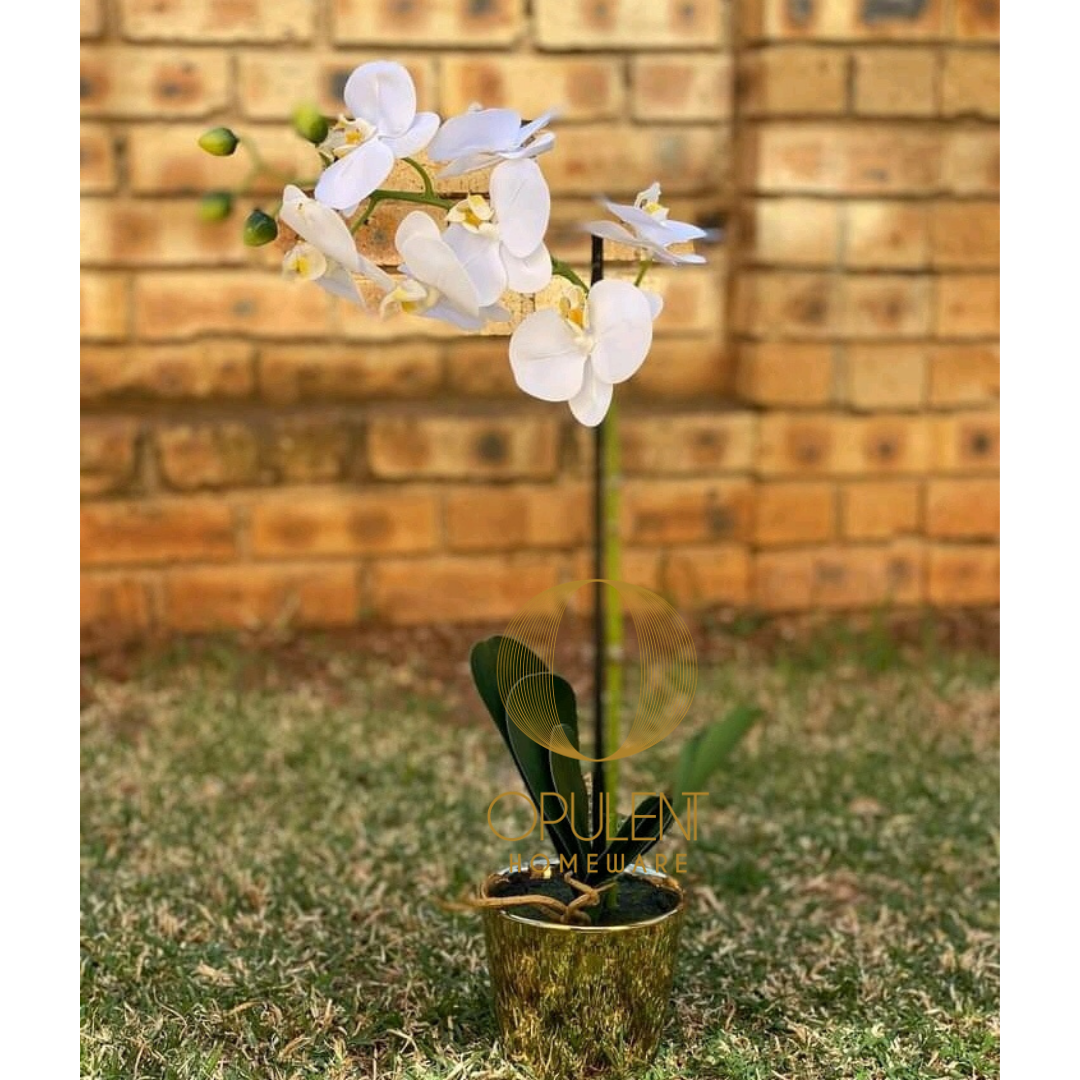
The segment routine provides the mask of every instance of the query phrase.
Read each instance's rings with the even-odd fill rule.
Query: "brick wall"
[[[588,251],[571,223],[595,216],[592,193],[624,197],[658,177],[677,217],[727,226],[725,243],[705,249],[710,266],[655,275],[667,302],[651,357],[623,394],[625,578],[665,592],[681,605],[725,603],[768,609],[994,602],[997,596],[997,6],[989,0],[751,0],[744,3],[532,0],[252,0],[244,4],[171,0],[82,0],[83,621],[185,631],[270,624],[341,625],[372,616],[398,622],[501,617],[559,578],[586,576],[588,441],[564,408],[526,400],[511,383],[504,338],[459,336],[425,320],[381,323],[280,278],[276,252],[242,248],[236,228],[197,222],[198,193],[238,182],[246,163],[201,155],[194,138],[216,122],[256,135],[265,157],[292,171],[311,153],[286,127],[291,107],[307,97],[335,111],[344,77],[361,60],[392,55],[410,66],[423,105],[449,115],[477,99],[534,113],[553,102],[563,105],[556,150],[542,160],[555,197],[552,249],[581,265]]]

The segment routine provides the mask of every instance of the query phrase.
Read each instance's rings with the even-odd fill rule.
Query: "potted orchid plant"
[[[554,147],[553,110],[527,122],[514,109],[473,107],[452,119],[419,110],[412,78],[399,62],[377,61],[357,66],[344,85],[345,111],[335,119],[301,107],[293,125],[318,151],[318,178],[285,183],[277,208],[253,211],[244,224],[244,241],[253,246],[279,241],[285,277],[313,283],[361,309],[444,321],[467,333],[513,323],[507,358],[518,388],[545,402],[566,403],[577,422],[594,431],[593,535],[594,693],[590,757],[584,757],[574,691],[524,639],[509,634],[478,643],[470,656],[474,680],[536,807],[554,798],[563,813],[541,819],[559,863],[506,870],[485,879],[474,905],[482,910],[504,1048],[544,1077],[577,1076],[641,1065],[655,1052],[667,1003],[685,899],[673,876],[639,863],[674,822],[684,823],[693,797],[755,719],[755,709],[737,709],[686,745],[671,783],[618,820],[623,614],[619,576],[618,494],[619,450],[614,391],[645,363],[663,300],[644,286],[650,266],[705,262],[689,245],[706,231],[670,217],[657,182],[645,187],[631,205],[601,200],[610,218],[582,223],[593,239],[589,282],[546,247],[552,200],[539,160]],[[396,206],[395,255],[379,264],[365,243],[384,206]],[[265,167],[255,148],[226,128],[215,128],[199,140],[207,152],[227,156],[246,144],[254,156],[252,179]],[[634,260],[634,280],[604,279],[606,241]],[[204,197],[204,218],[226,218],[236,193],[218,192]],[[555,276],[568,284],[552,304],[536,306]],[[523,701],[548,718],[531,727]]]

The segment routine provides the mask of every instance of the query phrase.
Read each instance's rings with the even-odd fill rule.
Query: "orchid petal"
[[[474,317],[478,317],[480,304],[476,287],[455,254],[441,238],[435,240],[418,235],[399,247],[399,251],[407,259],[410,273],[416,280],[438,291],[454,306],[464,313]]]
[[[531,314],[521,322],[511,337],[509,351],[511,367],[516,383],[525,392],[544,401],[567,401],[580,391],[587,357],[583,344],[566,321],[553,309],[545,309]]]
[[[491,108],[468,112],[446,120],[431,142],[428,151],[429,157],[436,161],[450,161],[478,152],[500,150],[513,147],[520,129],[520,114],[514,110],[499,108]]]
[[[613,395],[613,388],[611,384],[602,380],[597,376],[592,363],[586,363],[583,375],[582,387],[578,393],[568,401],[573,416],[586,427],[596,427],[604,418],[610,406]]]
[[[614,222],[602,221],[594,221],[585,224],[583,227],[585,231],[599,237],[626,245],[638,246],[639,240],[628,230]]]
[[[531,136],[544,127],[557,115],[558,110],[553,108],[547,110],[530,122],[523,125],[518,131],[514,143],[508,149],[516,149],[522,147]]]
[[[352,115],[371,123],[381,135],[400,136],[410,127],[416,114],[416,91],[411,77],[404,65],[391,61],[375,61],[358,66],[350,75],[344,88],[344,100]]]
[[[338,265],[333,267],[326,273],[318,279],[316,283],[332,294],[365,308],[366,306],[349,272],[342,266]]]
[[[374,283],[385,293],[391,291],[395,286],[395,281],[393,277],[375,263],[363,256],[358,254],[358,264],[354,270]]]
[[[500,255],[500,244],[497,237],[482,235],[469,230],[460,225],[451,225],[444,235],[445,242],[458,258],[474,285],[481,306],[493,303],[503,294],[507,285],[507,270]]]
[[[470,154],[456,160],[437,173],[437,179],[445,179],[463,175],[486,168],[497,163],[500,159],[499,154],[481,153]]]
[[[500,240],[512,255],[523,258],[534,252],[543,239],[549,223],[551,199],[547,184],[538,165],[532,160],[504,161],[493,170],[490,182],[491,199],[498,223]]]
[[[626,380],[638,370],[648,354],[652,339],[652,314],[650,303],[642,290],[626,281],[608,279],[599,282],[591,288],[588,298],[588,323],[594,342],[591,357],[597,376],[605,382],[615,384]]]
[[[554,132],[543,132],[525,146],[499,151],[500,157],[510,160],[536,157],[550,149],[555,144],[556,136]]]
[[[664,302],[663,297],[656,293],[643,290],[642,291],[649,305],[652,319],[655,320],[663,310]]]
[[[431,240],[440,240],[442,236],[438,225],[430,215],[419,210],[415,210],[407,214],[400,223],[395,233],[394,243],[399,253],[403,253],[403,248],[409,241],[418,237]]]
[[[312,244],[329,257],[350,270],[359,270],[360,259],[353,236],[340,214],[307,195],[295,185],[289,185],[284,189],[280,216],[281,220],[305,240]]]
[[[335,209],[350,207],[371,194],[388,176],[394,164],[395,158],[392,150],[377,138],[373,138],[329,166],[321,175],[315,189],[315,199]]]
[[[505,266],[508,286],[514,291],[525,294],[535,294],[547,286],[552,279],[552,267],[550,253],[542,242],[534,251],[524,258],[519,258],[504,250],[502,254],[502,260]]]
[[[468,331],[475,331],[481,329],[483,325],[482,315],[472,316],[464,313],[442,298],[420,315],[447,322],[461,329]]]
[[[409,156],[419,152],[431,141],[439,125],[439,116],[433,112],[420,112],[407,130],[401,135],[385,139],[397,158]]]
[[[669,220],[662,223],[664,234],[668,243],[684,243],[707,236],[706,230],[689,223],[678,221]]]

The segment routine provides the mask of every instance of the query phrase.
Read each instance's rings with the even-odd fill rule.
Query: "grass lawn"
[[[92,664],[84,674],[82,830],[82,1076],[89,1078],[508,1078],[521,1076],[498,1053],[479,922],[443,908],[523,846],[498,841],[486,828],[487,803],[517,782],[497,734],[459,684],[443,686],[408,666],[367,660],[331,641],[308,640],[303,665],[227,642],[129,663],[122,674]],[[704,801],[697,845],[669,836],[661,851],[688,851],[687,885],[693,894],[666,1037],[646,1080],[990,1077],[998,1075],[998,880],[997,663],[980,652],[907,654],[864,638],[832,638],[763,655],[753,652],[702,668],[697,701],[683,728],[627,766],[641,787],[665,772],[688,732],[738,701],[757,701],[767,713]]]

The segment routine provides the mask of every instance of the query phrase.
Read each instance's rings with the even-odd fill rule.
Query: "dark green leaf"
[[[624,858],[623,868],[629,868],[638,855],[643,855],[656,845],[670,826],[672,819],[660,795],[651,795],[636,808],[637,820],[632,815],[624,820],[614,838],[604,844],[603,833],[594,844],[594,850],[601,848],[597,862],[598,870],[585,878],[586,883],[596,887],[616,876],[617,871],[609,870],[607,865],[608,855]],[[662,831],[660,819],[661,812],[664,818]],[[639,834],[635,840],[633,833]]]
[[[556,790],[566,801],[576,835],[583,853],[588,845],[584,839],[589,833],[589,804],[580,761],[550,750],[550,766]],[[579,748],[577,732],[564,722],[563,727],[564,734],[575,749]],[[564,710],[560,708],[560,718],[564,717]]]

